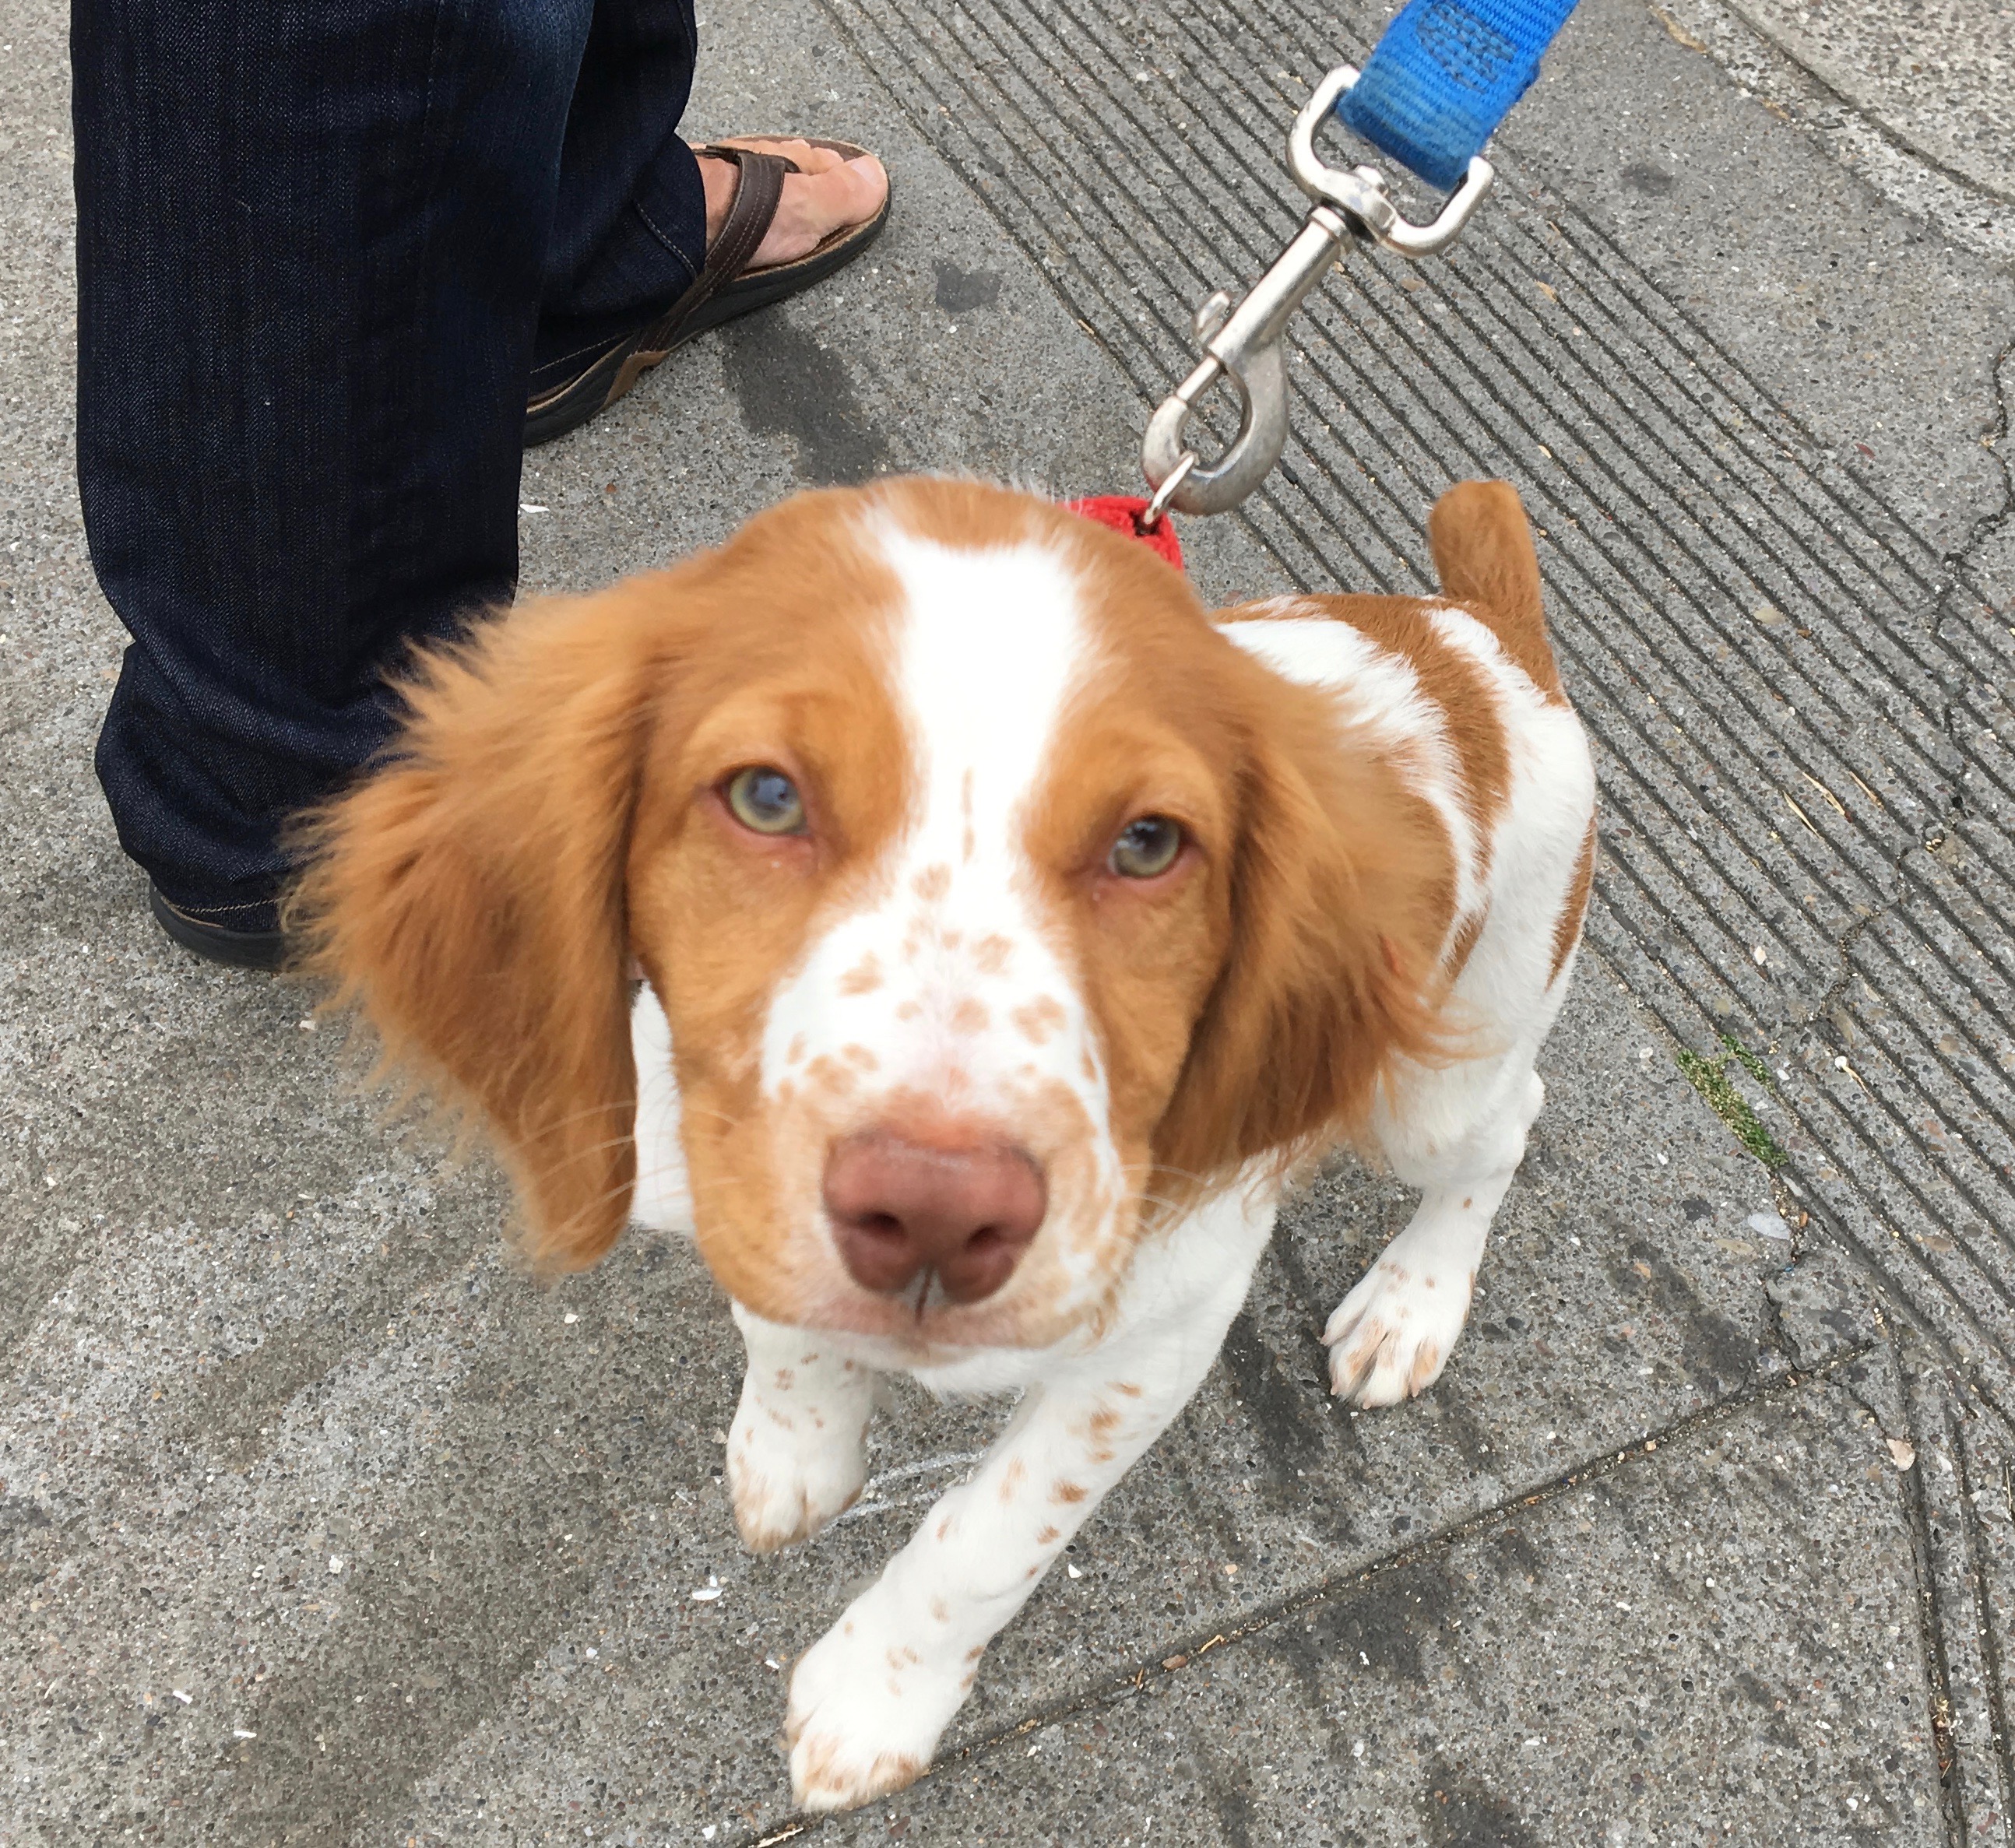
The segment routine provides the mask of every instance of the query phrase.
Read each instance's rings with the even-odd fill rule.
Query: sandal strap
[[[800,170],[786,157],[761,150],[729,145],[709,144],[694,148],[694,154],[729,160],[738,168],[738,184],[726,221],[709,247],[699,275],[676,305],[676,317],[683,321],[725,285],[735,280],[752,258],[770,226],[781,200],[785,178]]]

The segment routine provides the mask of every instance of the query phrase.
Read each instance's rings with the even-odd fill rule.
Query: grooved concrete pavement
[[[1603,757],[1605,859],[1589,957],[1546,1064],[1550,1105],[1500,1225],[1470,1334],[1441,1386],[1401,1411],[1346,1417],[1326,1396],[1316,1331],[1409,1204],[1377,1179],[1339,1168],[1292,1214],[1205,1389],[994,1651],[931,1779],[864,1815],[799,1826],[774,1746],[782,1675],[1003,1416],[894,1395],[864,1504],[814,1545],[761,1563],[740,1556],[717,1476],[738,1376],[732,1326],[690,1252],[637,1238],[594,1275],[542,1291],[504,1258],[499,1183],[380,1118],[294,990],[198,967],[152,934],[90,783],[88,751],[120,639],[88,576],[70,483],[67,155],[60,9],[28,0],[0,36],[0,722],[7,991],[0,1024],[0,1843],[1060,1841],[1487,1844],[2006,1843],[2013,1814],[2005,1665],[2015,1567],[2010,758],[2015,542],[2002,453],[2015,289],[1997,242],[2006,13],[1986,0],[1912,15],[1865,6],[1812,38],[1798,13],[1588,0],[1503,146],[1504,191],[1448,264],[1352,263],[1297,330],[1296,443],[1251,515],[1185,530],[1207,594],[1417,582],[1425,507],[1457,475],[1508,473],[1539,515],[1561,651]],[[1248,278],[1292,225],[1277,149],[1301,81],[1376,33],[1375,10],[1043,0],[786,0],[710,6],[696,129],[787,124],[871,139],[902,188],[889,236],[831,291],[686,353],[588,432],[528,459],[522,526],[528,586],[584,587],[711,540],[795,486],[900,468],[968,468],[1083,492],[1130,483],[1144,407],[1184,369],[1193,300]],[[1931,94],[1894,49],[1905,30],[1968,78]]]

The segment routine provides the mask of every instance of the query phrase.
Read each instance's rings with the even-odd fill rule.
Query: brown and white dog
[[[796,1795],[814,1808],[857,1804],[918,1775],[999,1632],[1089,1514],[1195,1391],[1243,1297],[1296,1163],[1349,1143],[1422,1191],[1414,1218],[1327,1322],[1334,1389],[1363,1405],[1393,1404],[1436,1380],[1464,1324],[1487,1233],[1543,1096],[1533,1060],[1566,990],[1593,869],[1594,777],[1546,637],[1535,557],[1515,492],[1500,482],[1455,487],[1431,521],[1442,597],[1286,598],[1206,615],[1182,577],[1136,544],[1027,494],[935,479],[804,495],[757,517],[721,549],[588,597],[528,606],[422,664],[396,756],[321,818],[301,904],[319,951],[401,1060],[480,1114],[515,1175],[535,1258],[560,1269],[591,1264],[630,1221],[691,1233],[734,1304],[749,1357],[727,1469],[740,1530],[759,1549],[812,1535],[859,1494],[874,1373],[902,1369],[941,1390],[1025,1390],[994,1448],[794,1670],[787,1724]]]

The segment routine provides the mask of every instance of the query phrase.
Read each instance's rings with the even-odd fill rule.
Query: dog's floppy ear
[[[664,644],[632,585],[586,600],[530,606],[480,630],[463,644],[422,657],[403,691],[408,715],[383,766],[300,827],[305,870],[289,910],[307,969],[336,978],[341,998],[359,1005],[379,1035],[388,1062],[411,1071],[450,1103],[471,1107],[490,1132],[517,1182],[532,1256],[548,1268],[580,1268],[601,1256],[626,1223],[636,1166],[632,1133],[637,1085],[627,1027],[626,855]]]
[[[1396,1055],[1431,1060],[1439,1053],[1431,901],[1441,870],[1416,814],[1395,806],[1378,767],[1356,763],[1338,749],[1319,700],[1278,684],[1266,691],[1265,719],[1250,737],[1230,881],[1230,939],[1218,979],[1197,1024],[1175,1093],[1154,1139],[1159,1193],[1179,1198],[1259,1155],[1295,1159],[1321,1136],[1356,1128],[1370,1109],[1380,1076]]]

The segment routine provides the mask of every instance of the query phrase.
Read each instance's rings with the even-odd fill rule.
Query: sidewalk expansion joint
[[[1959,1753],[1954,1735],[1951,1670],[1945,1635],[1945,1624],[1938,1591],[1923,1469],[1905,1471],[1902,1491],[1912,1550],[1919,1642],[1927,1674],[1929,1717],[1946,1828],[1954,1848],[1963,1848],[1967,1832],[1963,1794],[1958,1776]],[[1890,1350],[1901,1386],[1905,1376],[1892,1337]],[[1913,1437],[1921,1439],[1913,1419]]]
[[[977,1762],[1013,1742],[1083,1713],[1105,1708],[1143,1691],[1154,1679],[1171,1679],[1200,1657],[1264,1632],[1289,1618],[1365,1588],[1385,1575],[1446,1555],[1465,1541],[1651,1457],[1662,1448],[1717,1430],[1749,1412],[1829,1384],[1841,1371],[1876,1351],[1880,1343],[1872,1339],[1844,1348],[1815,1367],[1788,1369],[1748,1392],[1678,1419],[1613,1452],[1607,1451],[1346,1574],[1338,1575],[1257,1606],[1242,1618],[1152,1649],[1130,1670],[1044,1703],[1015,1722],[940,1756],[923,1775],[929,1780],[955,1766]],[[830,1819],[824,1814],[796,1813],[722,1848],[764,1848],[814,1830]]]
[[[1984,1564],[1987,1553],[1966,1446],[1954,1441],[1955,1467],[1958,1480],[1959,1518],[1971,1568],[1968,1574],[1973,1602],[1973,1617],[1987,1671],[1985,1692],[1990,1719],[1990,1739],[2000,1778],[2003,1814],[2015,1798],[2015,1760],[2012,1760],[2006,1703],[2002,1645],[1995,1631]]]
[[[1938,156],[1924,153],[1866,106],[1855,102],[1755,22],[1735,0],[1672,0],[1671,10],[1654,5],[1653,12],[1675,42],[1710,59],[1736,86],[1753,91],[1767,110],[1794,128],[1879,197],[1927,223],[1938,235],[1990,260],[2008,262],[2015,246],[1999,210],[2006,201],[2003,191],[1956,171]],[[1871,165],[1869,155],[1879,150],[1901,173],[1884,175]],[[1713,44],[1687,29],[1689,23],[1711,35]]]
[[[1904,1473],[1903,1487],[1917,1582],[1920,1645],[1931,1684],[1931,1721],[1949,1835],[1956,1846],[1974,1839],[1969,1817],[2006,1817],[2015,1794],[2015,1763],[2010,1760],[2001,1643],[1993,1623],[1988,1550],[1975,1498],[1974,1475],[1963,1427],[1978,1394],[1955,1376],[1933,1340],[1925,1342],[1934,1365],[1906,1365],[1902,1335],[1920,1332],[1905,1322],[1888,1333],[1888,1350],[1916,1453],[1915,1466]],[[1977,1705],[1961,1705],[1962,1685],[1978,1688]],[[2009,1495],[2004,1458],[2002,1494]]]
[[[1794,69],[1801,79],[1852,117],[1893,150],[1937,175],[1957,189],[1979,198],[2015,206],[2015,197],[1989,182],[1966,174],[1882,117],[1869,104],[1857,100],[1811,65],[1755,19],[1740,0],[1720,0],[1720,4],[1747,27],[1774,56]]]

